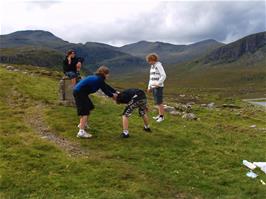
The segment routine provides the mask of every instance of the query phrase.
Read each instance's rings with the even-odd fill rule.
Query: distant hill
[[[225,45],[213,51],[204,58],[204,63],[219,64],[228,63],[233,62],[238,60],[242,57],[245,56],[249,56],[254,61],[258,60],[258,61],[264,58],[266,54],[266,32],[262,32],[254,34],[245,37],[241,39],[227,45]]]
[[[77,52],[78,56],[84,57],[86,67],[90,70],[94,70],[100,65],[104,63],[116,71],[120,71],[120,68],[124,68],[121,71],[134,71],[142,69],[146,65],[145,60],[120,51],[115,47],[104,44],[92,42],[88,42],[85,44],[78,44],[70,43],[59,38],[49,32],[40,30],[33,31],[32,29],[28,31],[20,31],[13,33],[5,35],[0,35],[0,41],[1,51],[6,53],[0,54],[0,60],[5,63],[22,63],[27,57],[31,57],[25,61],[25,64],[29,64],[33,65],[37,63],[40,66],[47,66],[47,62],[52,64],[49,66],[54,66],[61,67],[62,60],[65,54],[69,49],[73,49]],[[52,57],[47,56],[45,62],[41,57],[43,51],[51,51]],[[39,56],[32,56],[32,52],[33,48],[35,55],[39,54]]]
[[[160,55],[162,61],[166,64],[175,64],[192,60],[203,56],[215,49],[223,45],[222,43],[209,39],[211,40],[206,40],[189,45],[176,45],[167,43],[159,42],[152,42],[142,41],[132,44],[126,45],[118,49],[124,52],[136,56],[143,58],[149,53],[154,52]]]
[[[51,67],[57,68],[61,67],[62,61],[63,57],[64,59],[64,55],[63,53],[58,51],[45,48],[35,47],[21,47],[17,48],[0,48],[0,62],[2,63],[6,63],[23,64],[36,66]]]

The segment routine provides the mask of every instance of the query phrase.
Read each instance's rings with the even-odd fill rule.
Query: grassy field
[[[264,198],[266,194],[266,187],[260,183],[260,179],[266,181],[266,175],[258,170],[259,177],[253,180],[245,176],[248,170],[242,165],[242,159],[253,161],[265,161],[266,132],[265,127],[266,112],[258,107],[254,107],[238,100],[230,99],[232,103],[239,105],[242,109],[204,109],[197,105],[193,106],[193,112],[201,119],[198,121],[187,121],[177,116],[167,115],[165,121],[159,125],[151,120],[152,134],[147,134],[142,131],[142,122],[136,113],[130,120],[130,129],[131,137],[125,140],[118,137],[121,131],[120,118],[123,107],[114,104],[111,100],[96,96],[92,97],[96,107],[91,116],[90,131],[95,137],[89,140],[76,139],[78,119],[74,108],[58,104],[58,82],[53,77],[37,73],[33,75],[12,72],[0,67],[0,194],[0,198],[6,199],[45,198],[111,198],[115,199],[138,198],[235,198]],[[217,103],[227,102],[221,99],[217,99]],[[257,124],[257,128],[249,128],[252,124]],[[150,116],[156,114],[151,111]]]

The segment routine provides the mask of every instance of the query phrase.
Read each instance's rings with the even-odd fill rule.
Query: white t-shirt
[[[154,88],[156,86],[152,86],[155,84],[160,86],[158,87],[164,87],[164,82],[166,78],[166,74],[162,65],[160,62],[157,62],[153,65],[151,65],[150,72],[150,77],[149,82],[148,89]]]

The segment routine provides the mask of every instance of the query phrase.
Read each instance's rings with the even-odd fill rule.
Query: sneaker
[[[150,128],[145,128],[144,126],[143,130],[147,132],[152,132]]]
[[[121,133],[121,137],[124,138],[129,138],[129,134]]]
[[[86,123],[85,128],[85,129],[89,129],[89,127]],[[79,123],[77,127],[80,128],[80,124]]]
[[[92,136],[92,135],[88,133],[84,130],[80,130],[77,135],[78,138],[91,138]]]
[[[162,122],[164,119],[164,117],[160,117],[155,121],[158,123]]]
[[[161,115],[158,115],[153,117],[154,120],[158,120],[160,116]]]

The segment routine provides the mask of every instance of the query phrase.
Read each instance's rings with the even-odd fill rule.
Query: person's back
[[[95,75],[90,75],[83,79],[78,82],[74,88],[74,91],[83,91],[89,94],[92,93],[96,92],[101,86],[102,82],[103,82],[103,78],[101,76]]]
[[[133,97],[137,99],[141,99],[140,98],[146,99],[146,96],[144,91],[140,89],[134,88],[129,88],[131,89],[127,89],[123,91],[119,94],[119,103],[124,104],[125,104],[129,103],[132,99]]]

